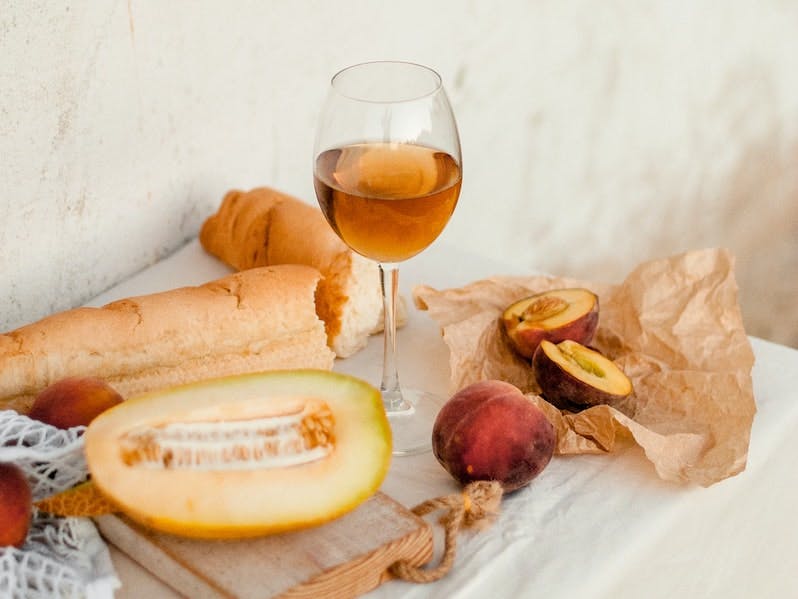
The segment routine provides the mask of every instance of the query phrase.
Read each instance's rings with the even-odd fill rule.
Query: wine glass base
[[[402,388],[402,398],[411,405],[410,409],[397,411],[386,411],[391,428],[393,439],[393,455],[398,456],[417,455],[431,450],[431,444],[432,430],[435,419],[444,402],[443,398],[431,393],[419,390]]]

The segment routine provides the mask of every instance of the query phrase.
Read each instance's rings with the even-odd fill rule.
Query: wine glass
[[[381,390],[384,406],[392,428],[394,455],[409,455],[428,450],[431,444],[431,429],[442,400],[427,392],[400,388],[396,359],[396,305],[399,263],[421,252],[439,236],[456,208],[461,186],[461,153],[457,125],[439,75],[430,68],[409,62],[377,61],[350,66],[334,75],[320,116],[314,148],[314,185],[319,205],[331,227],[352,250],[378,263],[384,306],[384,354]]]

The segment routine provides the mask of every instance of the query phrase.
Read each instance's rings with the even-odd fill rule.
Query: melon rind
[[[196,538],[242,538],[298,529],[321,524],[349,512],[376,492],[387,473],[391,457],[391,434],[378,389],[361,380],[347,375],[320,370],[292,370],[242,375],[210,380],[150,393],[130,399],[97,417],[85,432],[85,448],[88,465],[94,484],[130,518],[156,530]],[[188,470],[160,470],[130,466],[123,461],[119,437],[136,426],[156,424],[197,414],[240,414],[252,411],[252,405],[264,402],[274,406],[306,397],[320,398],[328,404],[335,419],[335,448],[326,458],[300,465],[269,469],[210,471]]]

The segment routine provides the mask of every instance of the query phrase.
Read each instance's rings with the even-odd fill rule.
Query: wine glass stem
[[[380,263],[379,268],[384,310],[384,354],[381,390],[384,405],[386,412],[395,413],[412,410],[412,405],[403,398],[400,386],[396,358],[396,311],[398,287],[398,267],[394,266],[390,267],[387,273],[385,267]],[[386,280],[390,274],[390,282]]]

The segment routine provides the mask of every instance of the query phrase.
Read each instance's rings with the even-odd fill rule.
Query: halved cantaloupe
[[[325,371],[295,370],[244,375],[212,380],[150,393],[127,401],[94,419],[85,434],[85,451],[92,479],[100,491],[136,522],[161,531],[198,538],[237,538],[290,530],[321,524],[352,510],[378,489],[388,470],[391,453],[391,433],[378,390],[357,378]]]

